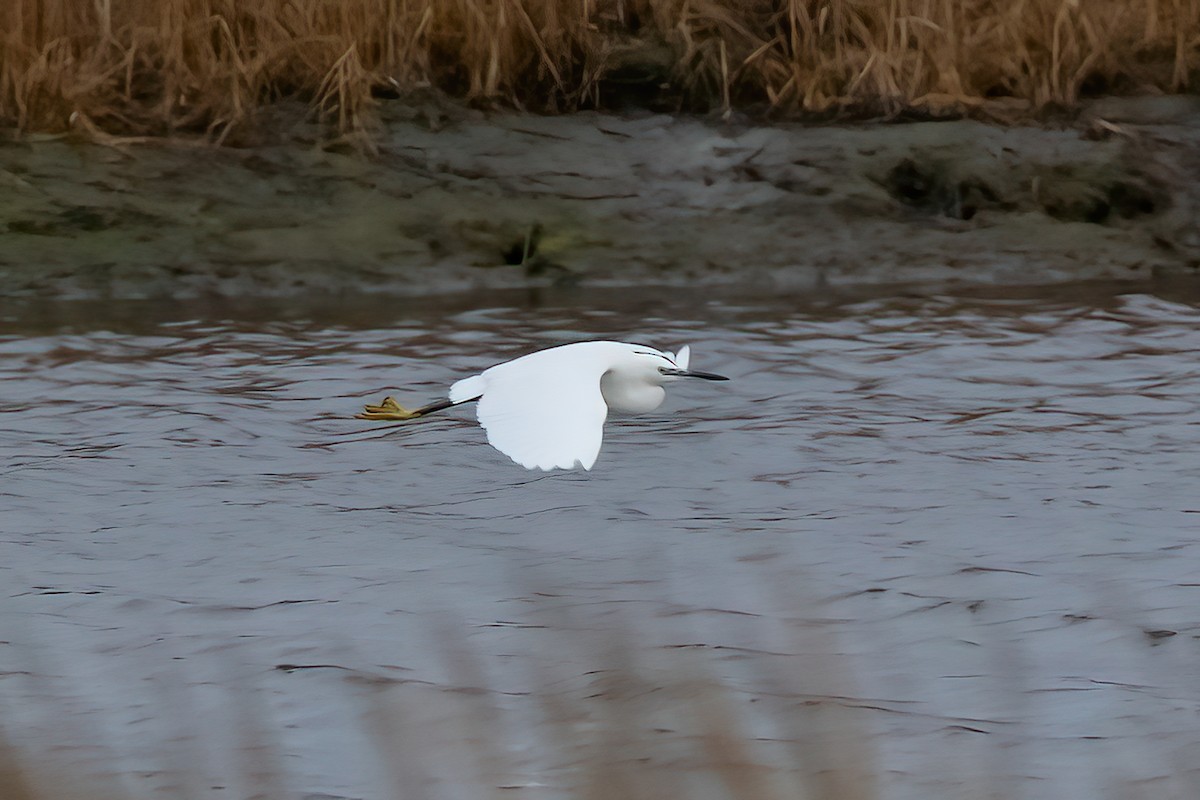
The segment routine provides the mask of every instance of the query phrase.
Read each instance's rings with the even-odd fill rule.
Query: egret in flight
[[[542,350],[494,366],[481,373],[455,382],[449,389],[448,399],[409,411],[387,396],[380,405],[368,405],[356,418],[374,420],[408,420],[468,402],[477,401],[477,417],[492,446],[526,469],[592,469],[601,448],[604,424],[609,410],[636,414],[655,410],[665,400],[664,384],[686,377],[717,381],[729,380],[725,376],[689,370],[690,347],[684,345],[677,354],[634,344],[610,341],[573,343]]]

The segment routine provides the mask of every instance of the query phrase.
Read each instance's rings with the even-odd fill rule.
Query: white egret
[[[648,412],[658,407],[665,398],[664,384],[686,377],[727,381],[725,376],[688,370],[690,349],[686,344],[676,355],[645,346],[613,341],[596,341],[570,344],[542,350],[494,366],[481,373],[455,382],[450,388],[447,400],[409,411],[387,396],[379,406],[367,405],[358,418],[376,420],[408,420],[471,401],[478,401],[477,417],[492,446],[526,469],[592,469],[601,448],[604,423],[609,410],[630,413]]]

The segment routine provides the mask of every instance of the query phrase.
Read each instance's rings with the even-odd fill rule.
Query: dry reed
[[[21,130],[61,131],[76,126],[96,134],[164,134],[202,131],[218,139],[253,120],[256,111],[285,96],[302,97],[342,133],[367,129],[377,96],[431,87],[474,103],[499,104],[550,112],[603,104],[615,64],[643,61],[642,80],[657,91],[656,101],[688,109],[741,107],[787,115],[819,113],[960,113],[993,101],[1033,113],[1048,106],[1072,106],[1083,94],[1119,91],[1182,91],[1194,84],[1200,59],[1200,0],[630,0],[37,0],[8,0],[0,6],[0,120]]]

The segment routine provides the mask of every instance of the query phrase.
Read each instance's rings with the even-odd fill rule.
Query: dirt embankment
[[[1039,283],[1094,278],[1137,278],[1200,272],[1200,101],[1191,96],[1098,101],[1072,123],[1057,127],[1004,127],[966,121],[851,126],[753,125],[660,115],[490,115],[442,107],[387,106],[379,155],[368,157],[298,143],[223,150],[159,143],[104,147],[54,138],[0,146],[0,291],[7,295],[140,297],[371,290],[412,293],[559,283],[755,284],[765,288],[908,282]]]

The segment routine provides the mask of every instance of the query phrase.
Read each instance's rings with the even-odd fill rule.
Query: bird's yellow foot
[[[421,415],[417,412],[408,410],[399,405],[392,397],[388,396],[378,405],[364,405],[364,412],[356,415],[357,419],[376,420],[409,420]]]

